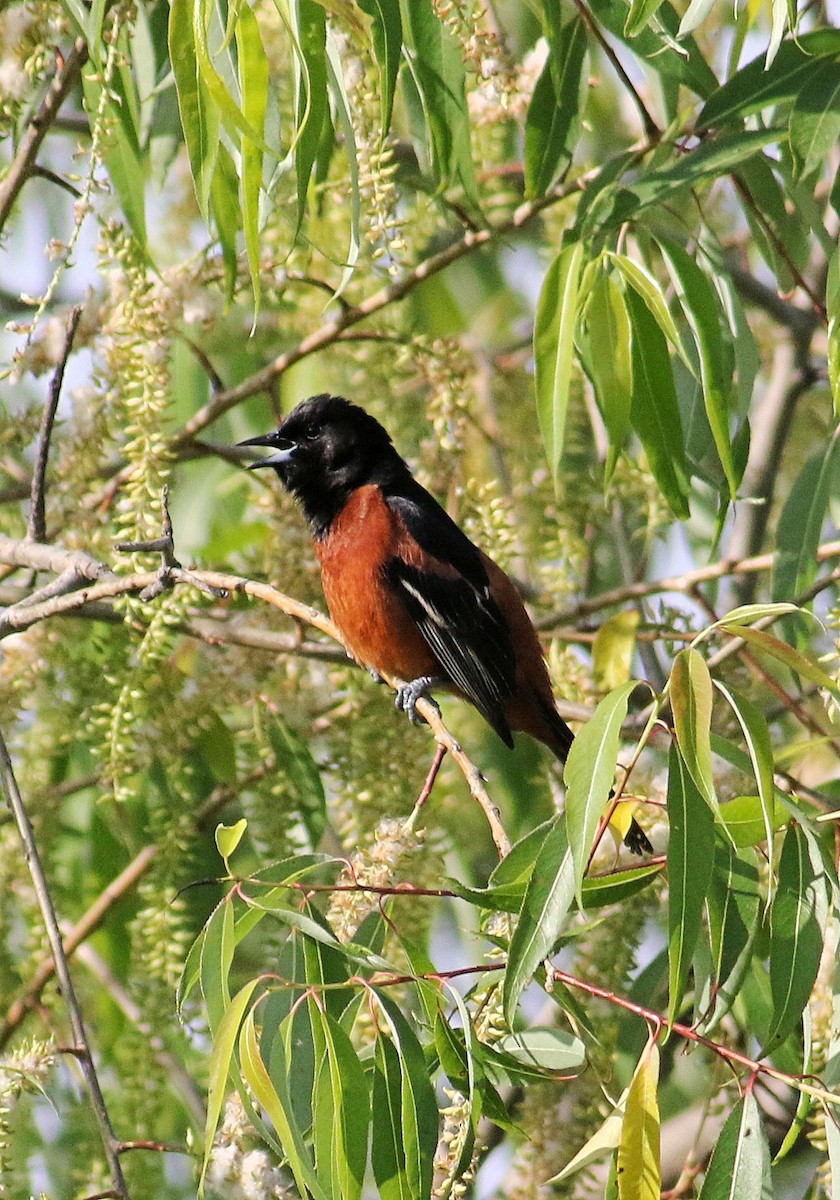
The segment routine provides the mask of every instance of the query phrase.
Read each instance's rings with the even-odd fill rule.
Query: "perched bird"
[[[341,397],[322,394],[301,402],[274,432],[242,441],[241,447],[264,446],[273,451],[248,469],[271,467],[300,503],[312,533],[328,609],[354,658],[374,672],[408,681],[398,692],[397,703],[414,720],[416,701],[433,687],[443,687],[471,701],[508,747],[514,747],[512,731],[523,731],[543,743],[565,762],[574,736],[556,709],[547,668],[538,637],[518,593],[508,576],[463,533],[436,500],[416,481],[382,425],[365,410]]]

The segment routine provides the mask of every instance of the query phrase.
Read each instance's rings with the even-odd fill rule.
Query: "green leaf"
[[[326,30],[326,13],[323,6],[312,0],[300,0],[289,10],[297,17],[296,32],[298,55],[295,150],[295,166],[297,189],[297,233],[300,229],[306,211],[309,183],[320,145],[324,124],[328,117]]]
[[[560,252],[548,269],[539,296],[534,328],[535,374],[538,417],[552,478],[557,480],[562,456],[572,368],[577,312],[578,291],[584,247],[578,242]]]
[[[255,135],[243,132],[240,137],[242,220],[256,314],[259,310],[261,290],[259,223],[263,168],[263,142],[269,85],[269,66],[263,46],[256,17],[247,3],[239,7],[235,30],[238,55],[238,68],[243,116],[247,126]]]
[[[282,1060],[283,1037],[276,1038],[271,1054],[280,1058],[271,1077],[260,1054],[252,1009],[242,1027],[239,1045],[242,1074],[257,1102],[270,1118],[282,1146],[301,1196],[311,1195],[312,1200],[329,1200],[316,1174],[311,1155],[296,1119],[287,1083],[288,1067]]]
[[[241,213],[239,199],[239,182],[235,165],[227,148],[221,141],[218,146],[215,168],[210,188],[209,201],[219,239],[225,271],[226,297],[229,301],[233,296],[237,284],[238,264],[237,236],[240,226]]]
[[[697,651],[690,647],[679,652],[674,661],[670,678],[672,708],[677,742],[684,762],[696,786],[712,811],[718,813],[718,805],[713,780],[710,735],[713,691],[711,677],[705,661]]]
[[[824,29],[799,36],[782,44],[771,66],[767,69],[764,55],[759,56],[735,74],[710,97],[700,113],[696,126],[699,131],[715,126],[724,126],[767,108],[796,98],[820,65],[820,56],[836,56],[840,51],[840,29]]]
[[[135,81],[127,71],[127,78],[123,87],[123,74],[115,73],[104,106],[107,134],[104,141],[104,163],[110,179],[133,234],[144,254],[148,252],[145,205],[145,188],[147,173],[147,156],[141,148],[135,121],[137,102]],[[91,61],[85,67],[82,73],[85,106],[92,119],[101,107],[101,74]]]
[[[619,455],[630,431],[630,416],[632,388],[631,327],[623,292],[609,273],[600,273],[586,306],[587,342],[586,369],[592,380],[609,438],[610,448],[605,469],[604,487],[609,486]]]
[[[215,1032],[230,1003],[229,978],[234,953],[234,919],[232,898],[229,894],[215,909],[205,926],[200,959],[200,973],[202,993],[206,1004],[211,1032]]]
[[[511,939],[503,988],[505,1018],[509,1027],[513,1027],[517,1006],[522,993],[539,965],[551,951],[567,919],[575,894],[575,880],[574,859],[567,840],[564,818],[558,816],[553,822],[538,856],[524,897],[517,924]]]
[[[648,25],[661,5],[662,0],[631,0],[630,6],[624,29],[624,33],[627,38],[634,38]]]
[[[582,895],[584,910],[590,910],[614,903],[619,903],[640,891],[662,872],[662,865],[657,863],[647,865],[629,870],[612,872],[603,876],[587,877],[583,882]]]
[[[555,180],[562,166],[571,160],[580,123],[584,63],[587,45],[586,27],[581,19],[574,17],[559,30],[559,36],[552,38],[550,55],[536,84],[526,118],[525,133],[525,172],[526,194],[531,197],[543,195]]]
[[[756,857],[753,851],[737,851],[726,841],[718,839],[715,847],[713,875],[707,898],[707,907],[714,983],[714,1001],[709,1014],[701,1023],[701,1033],[710,1034],[730,1011],[745,978],[752,956],[755,939],[761,924],[762,903]]]
[[[209,1067],[207,1114],[205,1129],[205,1150],[201,1177],[203,1182],[213,1147],[213,1142],[228,1088],[228,1078],[241,1023],[256,988],[261,981],[257,978],[247,982],[226,1007],[215,1033]]]
[[[807,462],[795,481],[785,502],[777,526],[777,547],[772,580],[772,597],[778,601],[791,601],[811,584],[816,576],[817,560],[816,554],[832,488],[835,483],[838,469],[840,438],[836,430],[825,447],[817,451]]]
[[[668,893],[669,1023],[673,1023],[681,1007],[688,971],[700,932],[704,905],[708,895],[714,859],[714,816],[705,799],[698,789],[688,770],[677,745],[672,743],[669,760],[667,800],[670,832],[667,855]]]
[[[582,905],[582,882],[592,849],[593,838],[604,812],[614,780],[622,724],[626,716],[629,698],[637,684],[632,679],[618,687],[599,703],[594,714],[575,737],[564,768],[564,777],[567,788],[565,807],[566,832],[574,863],[574,885],[578,904]]]
[[[817,848],[799,824],[791,823],[786,834],[779,863],[778,887],[770,911],[770,978],[773,1003],[773,1018],[764,1053],[780,1045],[797,1025],[814,986],[822,952],[828,901],[828,881]]]
[[[729,487],[729,497],[734,501],[740,480],[735,465],[730,434],[730,399],[734,362],[732,343],[723,337],[723,316],[714,287],[692,258],[678,245],[659,237],[659,245],[696,344],[699,356],[705,409],[717,450]]]
[[[628,8],[626,0],[594,0],[590,6],[595,15],[611,33],[628,45],[634,55],[642,59],[651,70],[659,74],[666,84],[681,84],[693,90],[697,96],[706,97],[713,93],[718,84],[717,78],[693,38],[689,36],[682,39],[679,52],[675,52],[673,44],[677,36],[680,18],[671,3],[665,2],[658,6],[656,28],[651,24],[644,28],[633,38],[629,40],[624,31]]]
[[[607,260],[615,266],[632,289],[644,302],[665,337],[680,356],[689,370],[692,370],[691,361],[685,350],[674,319],[670,311],[661,286],[655,278],[644,266],[628,256],[608,251]]]
[[[732,846],[739,848],[749,848],[767,840],[766,812],[764,803],[759,795],[743,795],[734,797],[721,805],[720,816]],[[772,832],[776,832],[786,824],[789,815],[776,798],[774,793],[774,805],[770,814],[770,821]]]
[[[205,221],[209,221],[209,202],[220,141],[220,112],[199,70],[196,54],[192,22],[193,0],[172,0],[169,21],[169,50],[176,86],[182,127],[187,147],[198,204]]]
[[[326,1059],[316,1077],[313,1119],[313,1137],[318,1178],[328,1182],[327,1192],[336,1200],[358,1200],[361,1194],[366,1164],[370,1118],[369,1091],[366,1076],[348,1036],[337,1022],[315,1005],[316,1018],[320,1020]]]
[[[700,1194],[700,1200],[773,1200],[769,1149],[758,1106],[751,1089],[731,1112],[717,1140]]]
[[[402,1098],[403,1076],[401,1059],[393,1042],[388,1037],[380,1036],[376,1040],[374,1052],[374,1072],[372,1092],[372,1137],[371,1158],[374,1177],[382,1200],[414,1200],[406,1168],[406,1155],[402,1127]]]
[[[494,1044],[494,1049],[542,1072],[558,1073],[573,1072],[583,1065],[586,1057],[586,1048],[579,1038],[563,1030],[552,1027],[533,1026],[525,1030],[505,1035]]]
[[[592,661],[595,683],[599,691],[607,691],[622,685],[629,679],[636,647],[636,635],[641,618],[638,609],[627,609],[614,615],[604,622],[597,631],[592,646]]]
[[[382,1013],[384,1023],[390,1030],[392,1048],[396,1052],[399,1084],[399,1117],[391,1131],[380,1131],[375,1120],[373,1127],[373,1142],[374,1172],[383,1200],[403,1195],[401,1178],[412,1200],[426,1200],[430,1193],[438,1134],[438,1111],[421,1045],[399,1008],[380,990],[372,989],[373,994]],[[380,1171],[388,1165],[396,1170],[395,1185],[386,1191],[376,1165],[379,1158]],[[391,1058],[391,1067],[385,1071],[385,1083],[391,1086],[389,1103],[396,1099],[393,1090],[395,1075]],[[396,1132],[399,1140],[395,1158],[391,1158],[391,1142]],[[388,1068],[387,1050],[382,1061]],[[379,1036],[383,1045],[389,1041],[383,1035]]]
[[[440,184],[460,184],[469,203],[478,213],[480,206],[470,143],[470,122],[465,93],[465,74],[460,45],[451,34],[437,14],[430,0],[404,0],[401,8],[404,27],[410,34],[411,46],[408,59],[423,105],[430,144],[433,173]]]
[[[722,133],[706,139],[698,147],[660,167],[649,169],[632,182],[625,183],[617,193],[609,224],[615,226],[635,219],[648,208],[673,202],[681,193],[706,181],[718,179],[721,175],[741,168],[767,144],[780,141],[781,130],[772,128]]]
[[[659,1052],[655,1043],[648,1043],[637,1066],[627,1096],[618,1151],[618,1193],[620,1200],[659,1200],[661,1189],[660,1147],[660,1123],[657,1094],[659,1075]]]
[[[743,733],[758,789],[768,849],[772,846],[775,805],[774,764],[769,729],[763,714],[751,702],[731,691],[719,680],[715,684],[734,712]],[[771,886],[767,895],[773,895]]]
[[[818,666],[817,662],[764,630],[751,628],[737,628],[731,631],[752,646],[774,658],[804,678],[816,683],[820,687],[836,693],[838,683]]]
[[[808,176],[813,172],[822,170],[840,139],[840,63],[831,58],[820,62],[815,66],[796,97],[789,124],[789,137],[798,176]]]
[[[690,514],[688,499],[689,484],[683,432],[671,365],[664,337],[645,302],[631,289],[626,296],[632,327],[633,392],[631,406],[631,422],[644,447],[650,468],[664,496],[677,518],[686,519]]]
[[[343,70],[338,48],[335,29],[328,25],[327,40],[327,78],[337,120],[345,144],[351,187],[351,214],[349,243],[342,277],[334,296],[337,300],[349,282],[359,255],[361,242],[361,194],[359,178],[357,149],[349,99],[346,91]]]
[[[217,825],[215,832],[215,839],[217,850],[225,862],[225,866],[229,871],[228,860],[236,849],[240,842],[248,823],[245,818],[241,818],[231,826]]]
[[[267,730],[272,749],[277,757],[278,767],[284,771],[293,789],[295,805],[308,835],[311,847],[317,847],[327,827],[326,797],[320,771],[305,740],[292,729],[277,713],[269,715]]]
[[[385,138],[390,128],[396,83],[402,55],[402,22],[400,14],[399,0],[359,0],[359,7],[372,18],[372,40],[375,57],[378,65],[381,103],[381,139]]]

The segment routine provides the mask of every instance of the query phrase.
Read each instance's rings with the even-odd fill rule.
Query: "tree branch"
[[[59,927],[34,835],[17,783],[5,739],[0,732],[0,775],[8,803],[14,816],[25,852],[42,916],[51,948],[64,1001],[67,1007],[77,1055],[86,1080],[92,1106],[101,1137],[116,1195],[122,1200],[130,1200],[119,1159],[119,1142],[113,1130],[99,1082],[85,1028],[82,1014],[71,977]]]
[[[536,622],[537,628],[551,630],[556,626],[573,622],[604,609],[664,592],[688,593],[698,585],[734,575],[744,575],[771,571],[776,558],[773,552],[740,559],[729,558],[682,574],[653,581],[643,581],[614,588],[595,596],[582,600]],[[817,551],[817,561],[821,562],[840,557],[840,540],[834,540],[822,544]]]
[[[50,384],[48,399],[44,409],[39,435],[36,461],[31,483],[31,503],[27,537],[34,542],[43,542],[46,535],[45,510],[45,480],[52,429],[59,401],[65,371],[83,308],[78,304],[70,311],[63,347]]]
[[[88,58],[88,49],[85,40],[79,37],[75,42],[72,50],[54,77],[38,111],[31,119],[8,171],[0,184],[0,233],[4,227],[16,200],[25,183],[33,174],[38,153],[45,136],[54,122],[61,106],[81,75],[81,71]]]

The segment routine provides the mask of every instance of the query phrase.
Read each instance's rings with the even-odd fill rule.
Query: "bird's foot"
[[[417,701],[425,696],[434,706],[439,711],[437,704],[428,694],[430,688],[444,684],[445,680],[441,678],[432,676],[421,676],[401,686],[397,691],[395,701],[395,707],[405,712],[412,724],[426,724],[425,718],[415,710]]]
[[[375,684],[382,684],[386,682],[383,677],[374,667],[369,667],[368,671]]]

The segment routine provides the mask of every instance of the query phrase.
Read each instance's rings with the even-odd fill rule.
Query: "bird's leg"
[[[431,688],[445,685],[447,681],[443,677],[427,676],[421,676],[399,687],[397,691],[395,701],[395,707],[404,711],[413,724],[424,724],[425,720],[416,710],[417,701],[425,696],[437,709],[437,703],[427,694]]]

